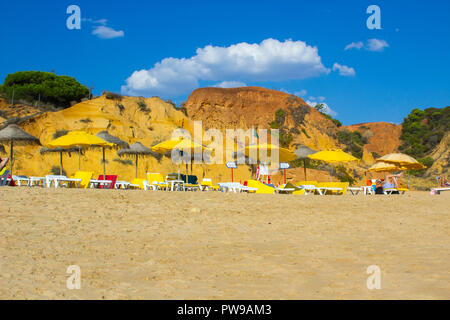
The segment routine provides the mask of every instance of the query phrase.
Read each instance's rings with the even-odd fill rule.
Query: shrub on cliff
[[[424,110],[415,109],[403,120],[402,127],[402,132],[400,137],[403,143],[399,148],[400,151],[410,155],[417,159],[425,159],[427,155],[431,152],[433,148],[439,144],[445,133],[450,130],[450,107],[448,106],[444,108],[428,108]]]
[[[89,96],[89,89],[85,86],[81,85],[76,79],[68,76],[58,76],[50,72],[30,71],[22,71],[11,74],[8,74],[3,84],[0,89],[7,98],[11,99],[14,91],[14,100],[23,100],[32,103],[39,100],[43,103],[51,104],[57,107],[69,107],[72,101],[78,102]]]

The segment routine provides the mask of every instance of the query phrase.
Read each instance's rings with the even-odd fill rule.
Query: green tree
[[[36,102],[39,98],[41,102],[53,105],[59,107],[69,107],[72,101],[78,102],[82,99],[88,97],[89,93],[89,89],[85,86],[80,84],[75,78],[67,76],[58,76],[50,72],[32,71],[22,71],[11,74],[8,74],[1,88],[1,90],[6,97],[11,99],[14,91],[14,96],[15,100],[24,100],[28,102]]]

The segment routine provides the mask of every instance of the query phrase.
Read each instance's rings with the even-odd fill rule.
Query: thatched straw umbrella
[[[110,134],[109,133],[108,131],[104,130],[105,131],[100,131],[96,136],[108,142],[113,144],[118,147],[120,147],[124,149],[128,149],[130,145],[126,142]],[[106,166],[105,151],[105,147],[102,147],[103,161],[103,171],[104,177],[106,180]]]
[[[63,173],[63,161],[62,154],[65,153],[69,153],[69,156],[71,152],[77,152],[80,150],[79,149],[74,147],[72,148],[65,148],[61,147],[51,148],[43,147],[40,149],[40,153],[42,154],[53,153],[60,153],[60,175],[64,174]]]
[[[305,180],[307,180],[306,173],[306,162],[309,158],[307,156],[315,153],[318,152],[306,146],[302,145],[298,147],[294,152],[297,156],[297,159],[303,159],[304,165],[304,172]]]
[[[138,173],[138,156],[146,156],[150,155],[155,157],[156,159],[160,156],[158,153],[154,152],[149,148],[145,147],[144,145],[139,142],[137,142],[133,144],[128,148],[119,150],[118,153],[119,156],[130,155],[135,155],[135,175],[137,179]]]
[[[39,139],[24,131],[20,127],[15,124],[11,124],[5,128],[0,131],[0,142],[6,143],[10,143],[10,173],[12,176],[13,170],[13,154],[14,144],[19,145],[40,145]]]

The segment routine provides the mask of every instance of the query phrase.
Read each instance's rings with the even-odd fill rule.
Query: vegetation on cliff
[[[33,104],[38,101],[44,104],[49,104],[58,107],[66,108],[70,106],[72,102],[78,102],[89,96],[89,89],[85,86],[79,83],[75,78],[67,76],[59,76],[49,72],[33,71],[21,71],[12,74],[8,74],[4,82],[0,87],[0,91],[7,99],[12,99],[14,95],[14,101],[24,101],[28,103]]]
[[[448,106],[444,108],[428,108],[424,110],[413,109],[409,115],[403,120],[401,137],[402,143],[399,148],[400,151],[410,155],[422,162],[425,166],[429,167],[433,164],[433,160],[429,155],[432,150],[440,143],[446,132],[450,131],[450,107]]]

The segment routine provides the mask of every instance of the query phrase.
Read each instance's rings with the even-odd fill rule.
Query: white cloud
[[[367,50],[371,51],[375,51],[379,52],[383,51],[385,47],[389,47],[388,43],[384,40],[377,39],[373,38],[375,39],[369,39],[367,43]]]
[[[107,19],[101,19],[93,21],[95,23],[100,24],[105,26],[107,23]]]
[[[345,50],[356,49],[360,50],[362,48],[369,51],[375,51],[380,52],[384,50],[384,48],[389,47],[389,45],[385,40],[377,39],[373,38],[368,40],[367,41],[365,46],[362,41],[357,42],[353,42],[347,45],[344,49]]]
[[[332,70],[334,71],[338,71],[341,76],[355,76],[356,73],[355,72],[354,68],[349,67],[344,65],[341,65],[337,63],[334,63]]]
[[[122,86],[122,93],[133,95],[146,95],[177,96],[189,93],[199,86],[198,81],[233,81],[238,78],[242,81],[278,81],[308,78],[331,72],[322,63],[316,47],[312,47],[301,41],[267,39],[258,44],[256,43],[251,44],[243,42],[226,47],[219,47],[210,45],[196,50],[196,55],[189,58],[165,58],[149,69],[135,70],[126,81],[126,85]]]
[[[353,49],[358,49],[358,50],[362,48],[363,46],[363,42],[359,41],[360,42],[353,42],[347,45],[344,50],[349,50],[355,48]]]
[[[213,85],[213,87],[226,88],[230,88],[243,87],[247,86],[245,83],[237,81],[223,81],[217,84]]]
[[[322,112],[329,115],[333,117],[335,117],[337,116],[337,112],[331,109],[328,104],[324,102],[320,102],[320,105],[321,103],[323,107]],[[314,107],[318,104],[319,104],[318,102],[314,101],[307,100],[306,103],[312,107]]]
[[[124,37],[124,33],[122,30],[118,31],[115,30],[109,27],[102,25],[98,26],[96,26],[92,32],[92,34],[97,36],[102,39],[110,39],[120,37]]]
[[[299,97],[302,97],[306,95],[307,94],[307,90],[303,89],[302,90],[294,92],[295,95]]]

